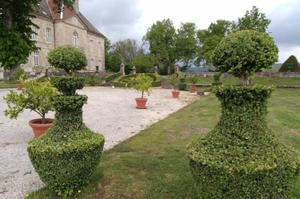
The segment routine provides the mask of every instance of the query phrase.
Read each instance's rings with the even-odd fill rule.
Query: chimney
[[[74,3],[73,8],[76,14],[77,13],[79,12],[79,0],[75,0]]]

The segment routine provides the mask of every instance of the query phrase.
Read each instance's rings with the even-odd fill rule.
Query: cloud
[[[80,9],[87,18],[105,35],[110,39],[114,41],[125,38],[136,37],[135,28],[139,19],[142,15],[142,11],[140,9],[138,5],[138,0],[88,0],[90,1],[84,0],[86,1],[80,1]]]

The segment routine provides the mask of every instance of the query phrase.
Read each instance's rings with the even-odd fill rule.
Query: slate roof
[[[76,15],[85,26],[88,32],[92,33],[105,38],[105,36],[100,32],[98,30],[81,12],[76,13],[73,15]],[[51,13],[51,9],[48,4],[47,1],[48,0],[44,0],[42,1],[41,1],[38,14],[40,16],[45,17],[50,20],[54,21],[54,20]]]

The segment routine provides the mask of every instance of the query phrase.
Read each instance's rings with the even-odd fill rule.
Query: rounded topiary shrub
[[[70,76],[66,77],[54,77],[51,81],[56,88],[62,93],[53,99],[53,102],[56,113],[55,114],[55,119],[52,127],[42,136],[29,142],[28,147],[29,156],[34,167],[43,182],[53,191],[59,195],[68,196],[73,194],[81,187],[87,184],[91,176],[99,163],[103,149],[104,143],[104,137],[88,129],[83,122],[82,115],[82,106],[87,103],[87,96],[77,95],[76,90],[84,87],[84,80],[81,78]],[[77,68],[82,69],[83,65]],[[67,66],[66,68],[71,68],[71,66]],[[71,70],[66,70],[67,72],[71,72]]]
[[[270,88],[255,86],[245,87],[241,87],[217,88],[216,95],[221,102],[222,108],[222,114],[219,122],[215,128],[203,138],[196,140],[188,146],[188,149],[192,173],[198,185],[199,191],[201,198],[209,199],[264,198],[276,198],[281,199],[288,198],[294,186],[299,170],[299,165],[296,153],[292,150],[283,145],[276,140],[272,132],[267,126],[266,122],[267,104],[267,100],[270,96],[271,92]]]

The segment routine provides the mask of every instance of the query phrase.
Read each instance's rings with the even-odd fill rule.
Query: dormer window
[[[74,32],[73,35],[73,40],[72,38],[73,42],[73,46],[76,48],[78,48],[78,36],[77,32]]]

